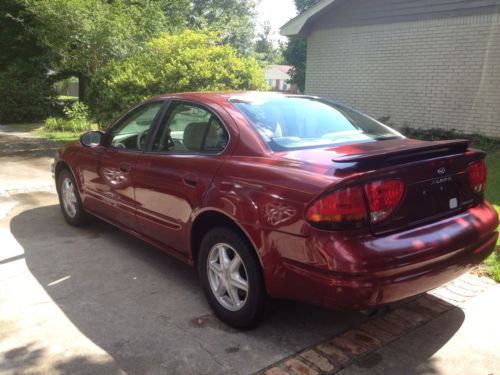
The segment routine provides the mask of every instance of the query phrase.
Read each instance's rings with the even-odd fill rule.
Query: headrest
[[[203,139],[208,123],[204,122],[198,122],[194,123],[191,123],[187,125],[184,131],[183,138],[183,143],[185,147],[189,150],[196,151],[200,151],[202,146]]]

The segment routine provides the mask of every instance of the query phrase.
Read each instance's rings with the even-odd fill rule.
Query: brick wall
[[[335,28],[318,28],[310,33],[308,41],[308,56],[306,78],[306,93],[328,97],[352,106],[376,118],[387,115],[391,116],[390,122],[398,126],[454,128],[469,133],[479,133],[500,138],[500,13],[487,14]]]

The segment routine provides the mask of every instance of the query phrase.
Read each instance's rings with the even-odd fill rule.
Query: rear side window
[[[388,127],[360,113],[336,104],[332,104],[313,98],[270,95],[259,96],[245,95],[229,99],[247,118],[260,135],[273,151],[283,151],[293,149],[334,146],[344,144],[375,141],[393,138],[403,138],[400,134]]]
[[[204,108],[193,104],[181,102],[174,102],[163,120],[153,146],[153,151],[160,152],[187,153],[218,153],[223,151],[228,143],[229,137],[227,131],[214,114]]]

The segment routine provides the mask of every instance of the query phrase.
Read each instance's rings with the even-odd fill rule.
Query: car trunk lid
[[[401,180],[404,184],[404,193],[399,203],[389,217],[379,222],[371,222],[370,227],[374,234],[384,234],[423,224],[456,214],[482,202],[482,194],[478,194],[473,191],[467,169],[471,163],[484,158],[484,152],[468,150],[469,140],[441,141],[434,142],[406,139],[401,139],[346,145],[319,150],[296,151],[292,157],[304,161],[325,163],[328,158],[332,168],[327,172],[341,178],[334,183],[331,188],[333,190],[347,184],[356,184],[364,187],[367,183],[392,179]]]

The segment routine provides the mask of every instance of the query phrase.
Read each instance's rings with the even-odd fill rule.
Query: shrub
[[[488,137],[478,134],[469,134],[453,129],[449,130],[449,129],[436,128],[426,129],[403,127],[401,133],[410,138],[426,140],[436,140],[459,139],[467,139],[471,140],[473,146],[484,150],[500,150],[500,139]]]
[[[47,72],[42,69],[38,69],[31,62],[17,61],[8,66],[0,72],[0,123],[25,122],[34,122],[45,119],[51,112],[52,108],[52,100],[55,93],[47,77]]]
[[[65,131],[65,123],[66,121],[62,118],[52,117],[48,117],[50,118],[47,118],[44,124],[44,129],[48,131],[53,132]]]
[[[206,91],[260,89],[266,88],[263,72],[254,58],[245,58],[238,56],[236,51],[230,45],[222,45],[215,33],[198,33],[188,30],[176,35],[164,34],[148,42],[142,52],[123,61],[113,62],[100,69],[93,78],[88,93],[89,103],[93,114],[99,123],[107,122],[115,118],[123,111],[135,103],[156,94],[189,91]]]
[[[45,121],[44,130],[51,132],[68,132],[79,133],[93,129],[93,125],[89,118],[89,109],[84,103],[76,102],[73,105],[67,106],[62,110],[67,118],[54,117],[50,117]]]

